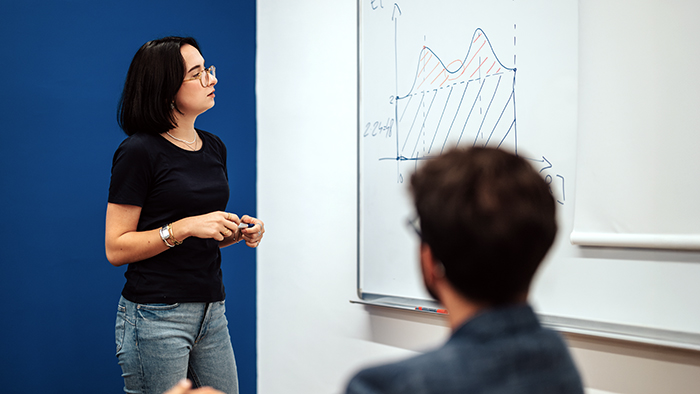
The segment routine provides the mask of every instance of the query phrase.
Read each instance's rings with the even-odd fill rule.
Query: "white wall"
[[[361,366],[407,356],[443,341],[448,334],[445,322],[437,318],[350,304],[349,299],[356,299],[356,225],[357,66],[357,0],[316,1],[312,0],[279,1],[257,0],[258,215],[266,222],[265,244],[258,249],[258,390],[260,394],[341,393],[350,374]],[[579,336],[569,338],[574,356],[580,367],[590,393],[692,393],[700,386],[700,357],[699,353]]]

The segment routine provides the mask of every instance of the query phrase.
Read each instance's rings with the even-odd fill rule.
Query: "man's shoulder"
[[[366,368],[356,374],[350,382],[347,389],[347,394],[382,394],[410,392],[417,394],[426,394],[440,391],[432,391],[431,376],[438,376],[444,363],[439,361],[445,357],[445,351],[435,350],[427,353],[393,363]]]
[[[546,350],[539,361],[533,360],[517,361],[518,356],[499,359],[495,352],[479,352],[478,347],[462,346],[451,344],[436,350],[398,362],[364,369],[355,375],[348,385],[346,394],[396,394],[409,392],[415,394],[442,394],[472,392],[511,393],[524,393],[583,394],[583,387],[578,373],[565,352],[555,349]],[[533,366],[527,367],[528,362]]]
[[[381,394],[408,392],[419,394],[473,392],[487,391],[497,393],[539,393],[542,387],[549,387],[551,393],[583,393],[581,381],[564,343],[558,334],[517,316],[520,312],[498,312],[491,316],[487,315],[457,330],[442,347],[402,361],[366,369],[356,375],[348,387],[348,394]],[[513,318],[515,314],[515,323],[499,325],[494,320]],[[486,327],[500,332],[489,332]]]

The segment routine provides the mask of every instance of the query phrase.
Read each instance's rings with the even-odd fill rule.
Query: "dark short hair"
[[[190,37],[166,37],[145,43],[136,53],[129,68],[118,108],[118,123],[127,135],[132,135],[138,132],[157,134],[163,133],[176,127],[176,123],[171,105],[182,83],[185,72],[184,60],[179,49],[187,43],[199,50],[199,46],[196,40]]]
[[[535,272],[551,246],[557,231],[555,202],[545,181],[525,159],[499,149],[474,147],[467,150],[455,148],[425,163],[411,176],[411,191],[420,222],[422,241],[427,243],[436,259],[443,263],[446,277],[461,294],[474,301],[495,305],[511,303],[527,292]]]

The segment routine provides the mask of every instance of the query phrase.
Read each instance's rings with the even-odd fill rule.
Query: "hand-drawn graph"
[[[489,146],[500,147],[505,143],[517,153],[517,130],[515,96],[516,69],[507,67],[498,59],[486,34],[478,27],[474,33],[464,60],[453,60],[447,64],[427,46],[420,51],[416,74],[411,89],[407,94],[397,97],[395,106],[397,123],[396,134],[398,145],[397,157],[401,160],[418,159],[434,156],[443,152],[446,146],[455,145]]]
[[[477,146],[506,148],[519,155],[516,101],[516,79],[515,55],[510,66],[501,61],[486,32],[481,28],[476,28],[470,38],[456,38],[457,42],[463,42],[466,52],[462,58],[444,59],[430,47],[425,45],[419,50],[415,59],[415,71],[408,89],[401,93],[397,79],[397,91],[391,101],[395,113],[385,124],[368,122],[365,127],[364,136],[375,136],[382,132],[395,139],[396,145],[391,155],[383,155],[377,160],[397,162],[397,182],[403,183],[406,168],[414,169],[415,165],[407,167],[403,162],[415,162],[439,155],[450,146]],[[565,201],[564,176],[552,172],[552,164],[545,156],[537,157],[524,157],[543,173],[558,203],[563,205]],[[394,2],[391,19],[395,26],[394,46],[397,51],[399,17],[403,15],[400,6]],[[394,74],[398,75],[399,64],[395,64]],[[518,41],[513,32],[513,46]],[[517,25],[513,24],[514,33]]]

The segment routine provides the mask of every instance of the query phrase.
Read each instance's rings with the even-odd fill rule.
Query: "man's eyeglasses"
[[[216,78],[216,69],[214,65],[209,66],[211,67],[205,69],[201,72],[190,78],[184,79],[184,81],[189,81],[199,79],[202,87],[208,87],[212,82],[212,80]]]
[[[420,224],[420,219],[417,215],[412,218],[407,220],[407,225],[413,229],[418,236],[418,237],[422,239],[422,234]]]

